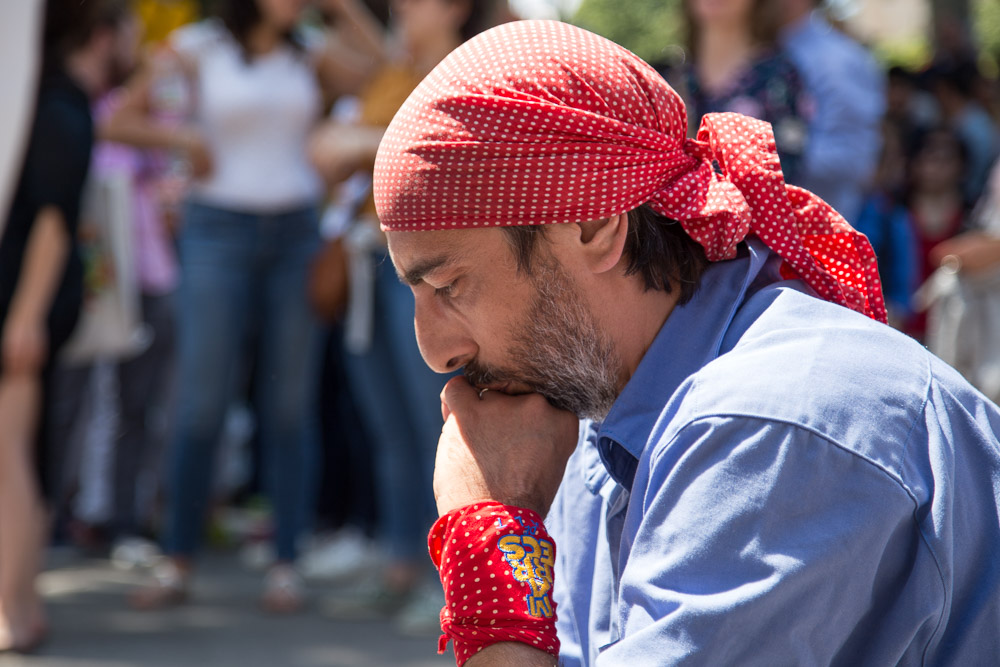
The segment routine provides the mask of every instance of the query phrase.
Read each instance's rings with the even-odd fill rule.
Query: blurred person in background
[[[992,118],[974,96],[974,90],[981,76],[973,62],[942,62],[933,65],[927,73],[928,85],[938,103],[943,122],[955,132],[961,141],[968,156],[968,168],[963,185],[964,198],[970,203],[977,201],[982,194],[991,168],[1000,150],[1000,136]]]
[[[308,265],[319,244],[317,207],[322,195],[321,181],[306,158],[307,137],[321,116],[324,97],[334,98],[357,71],[346,68],[338,52],[298,29],[307,2],[300,0],[229,0],[218,3],[218,16],[177,30],[169,39],[175,66],[190,83],[193,103],[188,124],[173,129],[157,123],[151,111],[152,77],[141,77],[127,93],[115,118],[120,140],[137,145],[169,148],[187,156],[194,179],[182,216],[179,244],[181,279],[178,296],[178,367],[175,433],[166,458],[167,490],[164,545],[168,558],[155,569],[155,585],[134,592],[130,602],[138,608],[158,608],[185,600],[209,507],[214,455],[241,364],[253,364],[256,375],[256,411],[263,456],[264,484],[274,508],[276,561],[265,577],[261,603],[269,612],[291,612],[301,607],[303,592],[295,568],[296,542],[305,527],[312,467],[310,439],[319,332],[306,297]],[[250,362],[243,353],[251,336],[255,342]]]
[[[74,241],[94,134],[89,101],[119,82],[119,75],[135,50],[127,31],[118,30],[128,13],[123,2],[84,2],[53,0],[46,7],[41,76],[33,124],[21,173],[0,244],[0,431],[0,650],[29,650],[43,640],[48,627],[35,584],[48,523],[43,498],[47,489],[43,461],[41,430],[52,363],[76,324],[82,297],[82,264]]]
[[[178,279],[173,235],[185,170],[181,162],[164,151],[136,148],[118,140],[116,123],[111,122],[122,100],[124,83],[98,98],[92,108],[97,136],[85,199],[90,198],[78,231],[84,263],[84,314],[54,376],[47,430],[54,466],[53,504],[56,540],[68,539],[86,554],[104,556],[109,552],[118,565],[150,564],[159,551],[151,537],[155,506],[162,488],[159,459],[169,422],[167,414],[175,358],[172,294]],[[171,11],[150,17],[157,35],[191,17],[195,3],[185,0],[141,3],[145,14],[133,10],[134,40],[140,42],[144,66],[140,68],[138,57],[128,76],[133,86],[137,70],[147,77],[161,64],[161,44],[150,43],[144,19],[152,6],[166,5]],[[176,127],[184,103],[176,82],[164,78],[154,86],[153,112],[159,122]],[[95,326],[102,318],[122,325]],[[124,340],[122,330],[131,328],[131,343]],[[120,307],[108,309],[109,300]]]
[[[110,535],[113,556],[118,562],[148,561],[148,554],[155,552],[154,545],[148,541],[152,526],[152,502],[158,488],[161,441],[165,435],[175,356],[175,328],[174,299],[179,277],[173,237],[169,228],[161,188],[166,162],[163,155],[115,142],[115,126],[106,122],[120,102],[120,91],[114,91],[103,98],[95,113],[100,141],[95,148],[95,169],[122,174],[129,181],[132,206],[131,217],[131,255],[141,303],[142,320],[150,337],[148,345],[137,354],[117,363],[117,429],[114,443]],[[138,494],[139,487],[145,488],[148,493]]]
[[[994,167],[984,194],[970,215],[969,230],[942,242],[931,249],[929,255],[931,265],[939,268],[921,289],[921,297],[928,309],[928,324],[926,340],[929,349],[957,369],[975,386],[994,402],[1000,403],[1000,167]]]
[[[782,0],[685,0],[683,5],[688,27],[688,45],[691,61],[685,80],[690,122],[694,130],[704,114],[727,111],[742,113],[771,123],[786,182],[794,184],[800,180],[801,162],[807,141],[807,103],[799,76],[791,62],[777,45]]]
[[[56,540],[66,537],[86,553],[106,555],[109,545],[114,563],[125,567],[151,563],[159,549],[151,539],[155,505],[161,491],[160,456],[169,422],[167,416],[174,362],[173,292],[178,280],[173,236],[179,192],[184,180],[182,164],[163,151],[138,148],[116,141],[117,126],[111,121],[124,92],[120,86],[102,96],[93,107],[98,142],[94,147],[89,188],[92,206],[85,210],[79,233],[83,253],[85,277],[84,317],[56,373],[50,406],[49,445],[59,463],[53,504]],[[177,82],[165,79],[154,87],[154,115],[164,123],[177,125],[183,102]],[[179,0],[166,3],[171,12],[149,17],[160,36],[167,26],[179,27],[191,14],[177,9],[195,10],[192,3]],[[137,11],[131,25],[154,66],[160,62],[155,54],[161,45],[149,42],[143,17]],[[121,327],[131,330],[130,343],[117,328],[102,331],[93,325],[96,318],[125,322]],[[109,298],[116,304],[128,304],[128,311],[105,309]],[[143,76],[149,76],[154,67],[143,67]],[[142,6],[148,8],[162,3],[145,2]]]
[[[326,326],[319,404],[322,471],[317,490],[317,510],[313,536],[302,556],[300,570],[306,579],[339,582],[352,581],[381,569],[382,557],[376,541],[378,513],[374,476],[374,449],[363,425],[354,390],[345,370],[344,316],[350,284],[346,242],[359,208],[369,198],[371,176],[362,170],[330,188],[321,226],[324,246],[311,265],[309,293],[314,309]],[[381,62],[383,44],[390,39],[387,32],[390,11],[389,0],[364,0],[363,4],[346,4],[341,11],[323,13],[323,20],[333,26],[333,33],[347,45],[356,42],[358,30],[367,32],[379,48],[370,54],[363,48],[355,53],[371,58],[373,74]],[[357,122],[360,104],[357,89],[338,98],[329,111],[326,124],[352,124]]]
[[[125,90],[119,88],[105,96],[95,112],[99,142],[95,150],[95,161],[126,173],[132,185],[132,253],[140,291],[142,319],[152,337],[149,346],[135,357],[117,363],[118,397],[118,420],[114,452],[110,534],[113,560],[121,566],[149,565],[160,549],[149,538],[153,535],[154,507],[161,491],[162,470],[160,464],[164,441],[168,434],[176,351],[175,293],[179,279],[174,233],[177,225],[178,196],[185,184],[168,152],[129,146],[127,129],[120,144],[117,126],[112,122]],[[131,4],[142,28],[142,43],[154,53],[161,50],[171,32],[199,18],[199,3],[194,0],[134,0]],[[151,82],[153,93],[151,112],[163,123],[174,126],[181,121],[188,105],[182,91],[168,79]],[[142,71],[143,76],[152,76],[155,66]]]
[[[314,310],[326,326],[318,408],[320,415],[321,472],[317,492],[316,515],[313,536],[303,554],[299,569],[308,580],[347,581],[379,569],[381,560],[374,538],[377,528],[377,507],[373,469],[373,449],[362,424],[353,389],[344,369],[344,314],[349,286],[345,239],[360,205],[368,198],[370,175],[357,172],[329,192],[321,224],[323,248],[315,257],[310,268],[309,295]],[[370,74],[380,65],[389,17],[389,0],[366,0],[362,3],[346,3],[338,11],[331,3],[322,14],[323,21],[332,26],[332,34],[349,48],[362,33],[379,48],[354,50],[354,55],[368,58]],[[339,97],[330,108],[327,122],[354,123],[360,105],[355,89]],[[366,81],[356,81],[362,87]]]
[[[930,127],[941,123],[940,111],[933,95],[921,85],[921,76],[901,66],[892,66],[887,72],[886,111],[884,117],[884,122],[894,127],[893,132],[903,140],[904,150],[909,150],[916,135]]]
[[[880,122],[886,107],[884,74],[866,49],[828,23],[819,9],[822,0],[780,0],[784,5],[784,25],[780,41],[800,75],[814,105],[808,129],[808,137],[800,180],[796,183],[820,196],[852,223],[857,220],[865,194],[870,186],[878,162],[881,137]]]
[[[413,334],[414,302],[412,293],[394,274],[370,194],[363,198],[347,243],[350,255],[351,297],[345,326],[348,348],[346,367],[366,430],[375,445],[375,478],[378,497],[379,537],[387,564],[376,581],[328,598],[323,609],[334,618],[352,619],[364,616],[396,616],[399,630],[410,633],[435,632],[443,597],[426,564],[426,531],[434,519],[433,497],[430,492],[435,448],[442,425],[439,396],[446,379],[434,374],[423,362]],[[329,121],[316,133],[311,151],[312,159],[331,188],[358,171],[370,174],[383,132],[408,95],[442,58],[493,21],[493,3],[486,0],[395,0],[391,3],[393,36],[399,41],[384,40],[371,54],[380,62],[370,81],[357,92],[360,101],[358,122]],[[361,5],[345,0],[339,4],[342,18],[360,26]]]
[[[933,260],[931,249],[965,230],[969,210],[963,192],[963,185],[966,181],[968,159],[964,145],[956,134],[946,127],[937,127],[926,131],[918,137],[908,162],[907,185],[903,200],[909,214],[916,243],[917,286],[928,279],[937,267]],[[923,341],[926,328],[926,315],[917,312],[905,323],[903,330],[919,340]]]
[[[907,160],[907,137],[909,132],[888,116],[883,124],[882,150],[872,189],[864,203],[854,228],[867,236],[877,256],[883,292],[887,307],[889,324],[900,329],[913,315],[912,295],[919,285],[918,278],[917,249],[913,223],[908,209],[902,202],[906,182]]]

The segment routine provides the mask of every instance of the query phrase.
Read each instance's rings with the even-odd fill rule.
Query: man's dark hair
[[[680,290],[679,303],[683,304],[690,300],[699,286],[701,277],[708,265],[703,247],[688,236],[679,223],[655,212],[647,205],[643,205],[627,213],[629,228],[624,253],[628,261],[625,275],[641,275],[646,290],[660,290],[670,293],[675,283]],[[546,226],[510,226],[502,228],[514,254],[519,271],[529,275],[536,241],[545,234]]]

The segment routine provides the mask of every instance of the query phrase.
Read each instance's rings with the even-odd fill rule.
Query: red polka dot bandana
[[[439,642],[439,652],[443,652],[449,640],[453,640],[457,665],[461,665],[483,648],[497,642],[520,642],[558,657],[559,647],[555,626],[555,605],[551,595],[554,571],[555,545],[546,532],[541,518],[536,512],[491,501],[470,505],[445,514],[433,526],[427,539],[430,555],[441,576],[446,603],[440,614],[443,635]]]
[[[770,124],[734,113],[707,114],[695,139],[686,139],[687,119],[683,101],[658,73],[629,51],[588,31],[555,21],[521,21],[505,24],[477,36],[450,54],[416,89],[393,119],[380,145],[375,166],[375,204],[384,230],[405,231],[575,222],[605,218],[648,203],[656,212],[680,222],[687,233],[701,244],[712,262],[734,258],[738,244],[752,233],[783,258],[785,277],[800,277],[822,297],[885,322],[885,311],[874,253],[867,239],[817,196],[784,183]]]

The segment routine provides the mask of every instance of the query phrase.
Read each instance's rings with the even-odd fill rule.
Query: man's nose
[[[440,373],[448,373],[459,369],[475,358],[477,350],[475,343],[462,326],[448,317],[433,305],[422,305],[418,299],[415,314],[415,330],[419,349],[424,360],[433,371]]]

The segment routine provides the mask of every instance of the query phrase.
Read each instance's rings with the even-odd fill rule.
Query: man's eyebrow
[[[453,261],[455,257],[451,254],[447,254],[419,261],[409,269],[402,273],[397,273],[401,281],[408,285],[412,286],[416,285],[422,281],[426,275]]]

